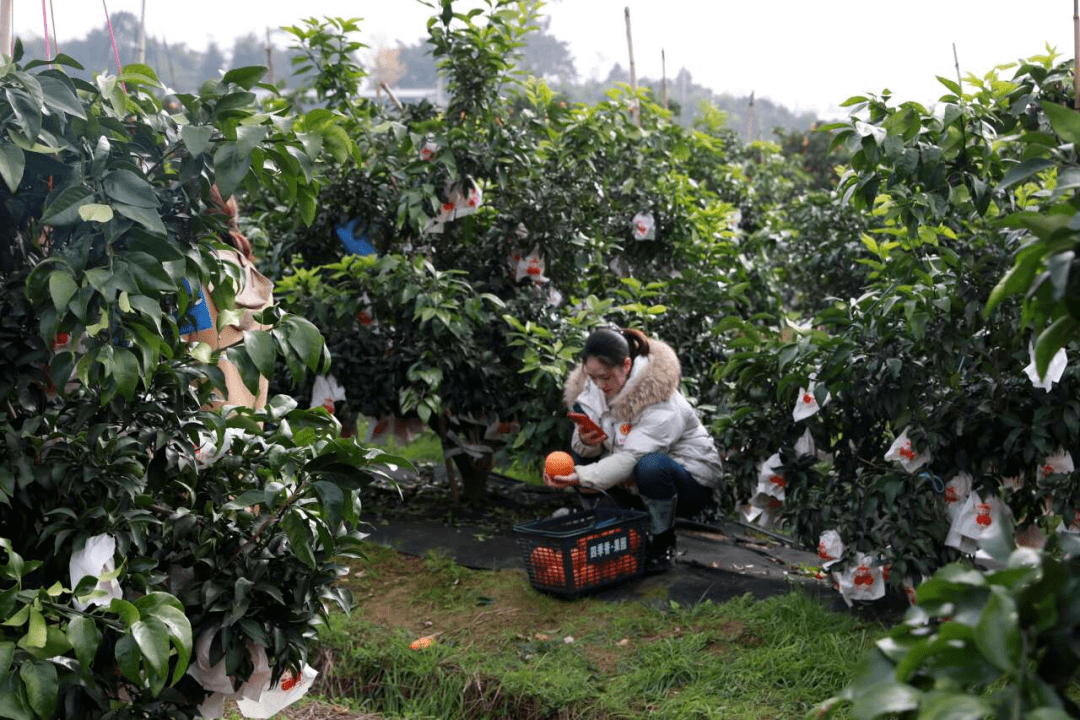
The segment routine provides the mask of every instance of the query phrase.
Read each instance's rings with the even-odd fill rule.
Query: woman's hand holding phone
[[[596,445],[607,439],[607,434],[593,420],[583,413],[569,412],[567,417],[578,425],[579,435],[580,439],[587,445]]]

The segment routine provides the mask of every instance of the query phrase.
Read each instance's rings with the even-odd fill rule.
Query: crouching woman
[[[650,514],[650,537],[647,549],[646,572],[660,572],[673,566],[675,555],[675,517],[693,517],[713,503],[714,492],[721,482],[721,461],[714,442],[687,399],[680,393],[681,365],[673,348],[636,330],[599,329],[588,335],[581,355],[582,361],[572,372],[564,389],[564,401],[570,410],[588,416],[600,428],[591,430],[576,424],[570,442],[577,466],[571,475],[544,478],[553,487],[579,486],[584,492],[603,490],[622,504],[643,507]]]

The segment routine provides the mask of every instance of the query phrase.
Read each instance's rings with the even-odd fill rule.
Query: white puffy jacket
[[[572,449],[584,458],[601,457],[598,461],[576,467],[582,486],[603,489],[628,482],[638,459],[649,453],[664,453],[682,465],[698,483],[713,488],[719,486],[722,470],[720,458],[710,434],[700,421],[694,409],[679,390],[681,371],[678,357],[669,345],[650,338],[648,355],[635,358],[626,384],[617,396],[609,401],[585,373],[582,365],[578,365],[571,374],[564,389],[564,401],[571,410],[576,404],[608,434],[607,438],[601,445],[589,446],[581,442],[576,425],[571,440]]]

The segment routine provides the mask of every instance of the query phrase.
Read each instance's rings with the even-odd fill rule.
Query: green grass
[[[325,639],[325,656],[331,660],[318,688],[330,700],[390,718],[514,718],[522,720],[546,718],[690,719],[695,718],[800,718],[819,702],[838,692],[850,679],[856,662],[886,629],[831,611],[799,591],[761,601],[745,596],[720,605],[708,601],[685,608],[669,601],[616,603],[586,598],[570,602],[534,592],[521,571],[471,571],[435,555],[418,560],[375,547],[350,581],[358,606],[350,616],[336,615]],[[424,650],[410,650],[409,643],[423,634],[436,634],[435,644]]]

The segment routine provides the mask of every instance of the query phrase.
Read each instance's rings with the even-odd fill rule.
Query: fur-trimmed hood
[[[668,344],[656,339],[649,339],[649,353],[646,357],[647,361],[642,369],[638,364],[642,358],[637,359],[626,384],[620,392],[608,405],[612,414],[621,421],[630,421],[648,406],[666,400],[679,389],[681,378],[681,364],[675,352]],[[571,373],[564,388],[563,400],[568,409],[572,409],[588,380],[580,362]]]

